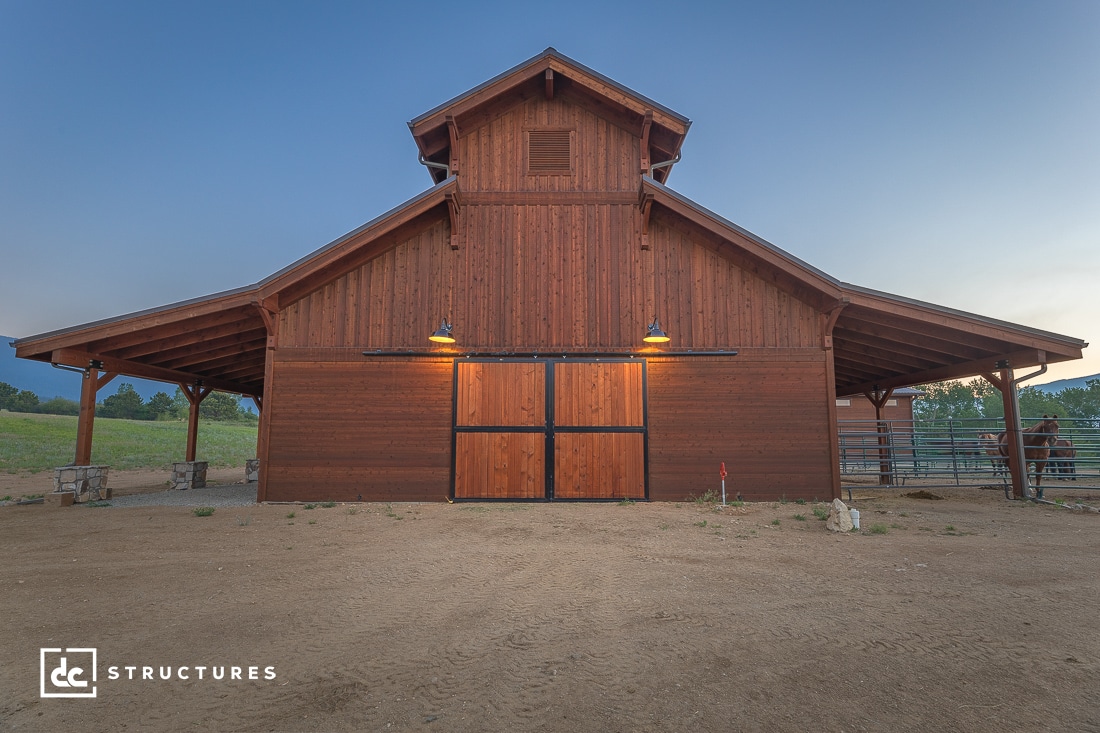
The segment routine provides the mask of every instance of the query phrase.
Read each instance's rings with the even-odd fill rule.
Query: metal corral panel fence
[[[838,420],[841,482],[844,489],[912,485],[931,486],[986,486],[1008,484],[1007,470],[997,446],[997,438],[1005,429],[1004,420],[960,419],[929,421]],[[1058,439],[1071,442],[1071,446],[1058,446],[1065,454],[1054,453],[1043,468],[1042,488],[1100,489],[1100,421],[1060,419]],[[1024,429],[1037,423],[1040,419],[1026,417],[1022,422]]]

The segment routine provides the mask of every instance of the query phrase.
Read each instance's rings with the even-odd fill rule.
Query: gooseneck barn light
[[[430,341],[438,343],[452,344],[456,341],[452,334],[453,330],[453,325],[449,324],[447,318],[443,318],[440,327],[428,337]]]
[[[656,315],[654,315],[653,322],[647,326],[647,333],[643,340],[645,343],[665,343],[670,341],[670,337],[661,329]]]

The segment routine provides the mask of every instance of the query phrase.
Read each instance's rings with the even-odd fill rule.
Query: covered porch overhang
[[[837,397],[994,373],[1008,367],[1015,370],[1081,358],[1087,343],[1081,340],[843,283],[844,301],[832,331]]]
[[[845,296],[831,333],[836,396],[863,394],[874,405],[880,433],[883,429],[883,409],[894,389],[932,382],[981,376],[1000,391],[1004,408],[1007,458],[1012,492],[1017,499],[1029,495],[1030,484],[1021,439],[1022,428],[1016,387],[1022,382],[1045,372],[1048,364],[1081,358],[1085,341],[845,284]],[[1039,367],[1036,371],[1017,377],[1017,370]],[[890,476],[884,463],[882,477]]]
[[[121,318],[98,322],[18,340],[14,344],[17,356],[83,372],[74,466],[90,465],[95,408],[98,392],[118,376],[137,377],[176,385],[183,391],[190,404],[185,461],[195,461],[197,446],[198,413],[201,402],[213,389],[253,398],[259,408],[262,401],[269,318],[247,288],[145,311]]]

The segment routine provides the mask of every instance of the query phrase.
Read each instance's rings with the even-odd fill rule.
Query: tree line
[[[130,382],[122,382],[115,394],[108,396],[96,405],[97,417],[143,420],[184,420],[189,416],[190,404],[182,390],[177,387],[173,397],[162,391],[155,393],[146,403]],[[15,412],[69,415],[79,415],[79,402],[61,397],[41,401],[36,393],[21,389],[0,381],[0,409]],[[237,396],[220,392],[211,392],[200,405],[200,417],[211,420],[253,423],[259,421],[256,414],[242,407]]]
[[[954,381],[927,384],[919,387],[926,394],[913,402],[914,419],[919,420],[978,419],[1004,419],[1004,408],[1001,392],[984,379],[976,378],[968,382]],[[1086,387],[1068,387],[1056,392],[1047,392],[1037,387],[1026,387],[1020,390],[1018,395],[1021,417],[1032,418],[1047,414],[1067,418],[1100,422],[1100,378],[1086,381]]]

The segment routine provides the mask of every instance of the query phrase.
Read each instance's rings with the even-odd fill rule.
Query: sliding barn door
[[[461,499],[524,499],[543,498],[546,493],[546,364],[542,362],[462,361],[456,363],[454,496]]]
[[[455,365],[454,492],[455,499],[646,499],[646,449],[645,362],[638,360],[629,361],[538,359],[508,361],[461,359]]]
[[[645,497],[645,425],[643,363],[639,361],[623,362],[559,362],[554,364],[554,497],[561,499],[641,499]]]

